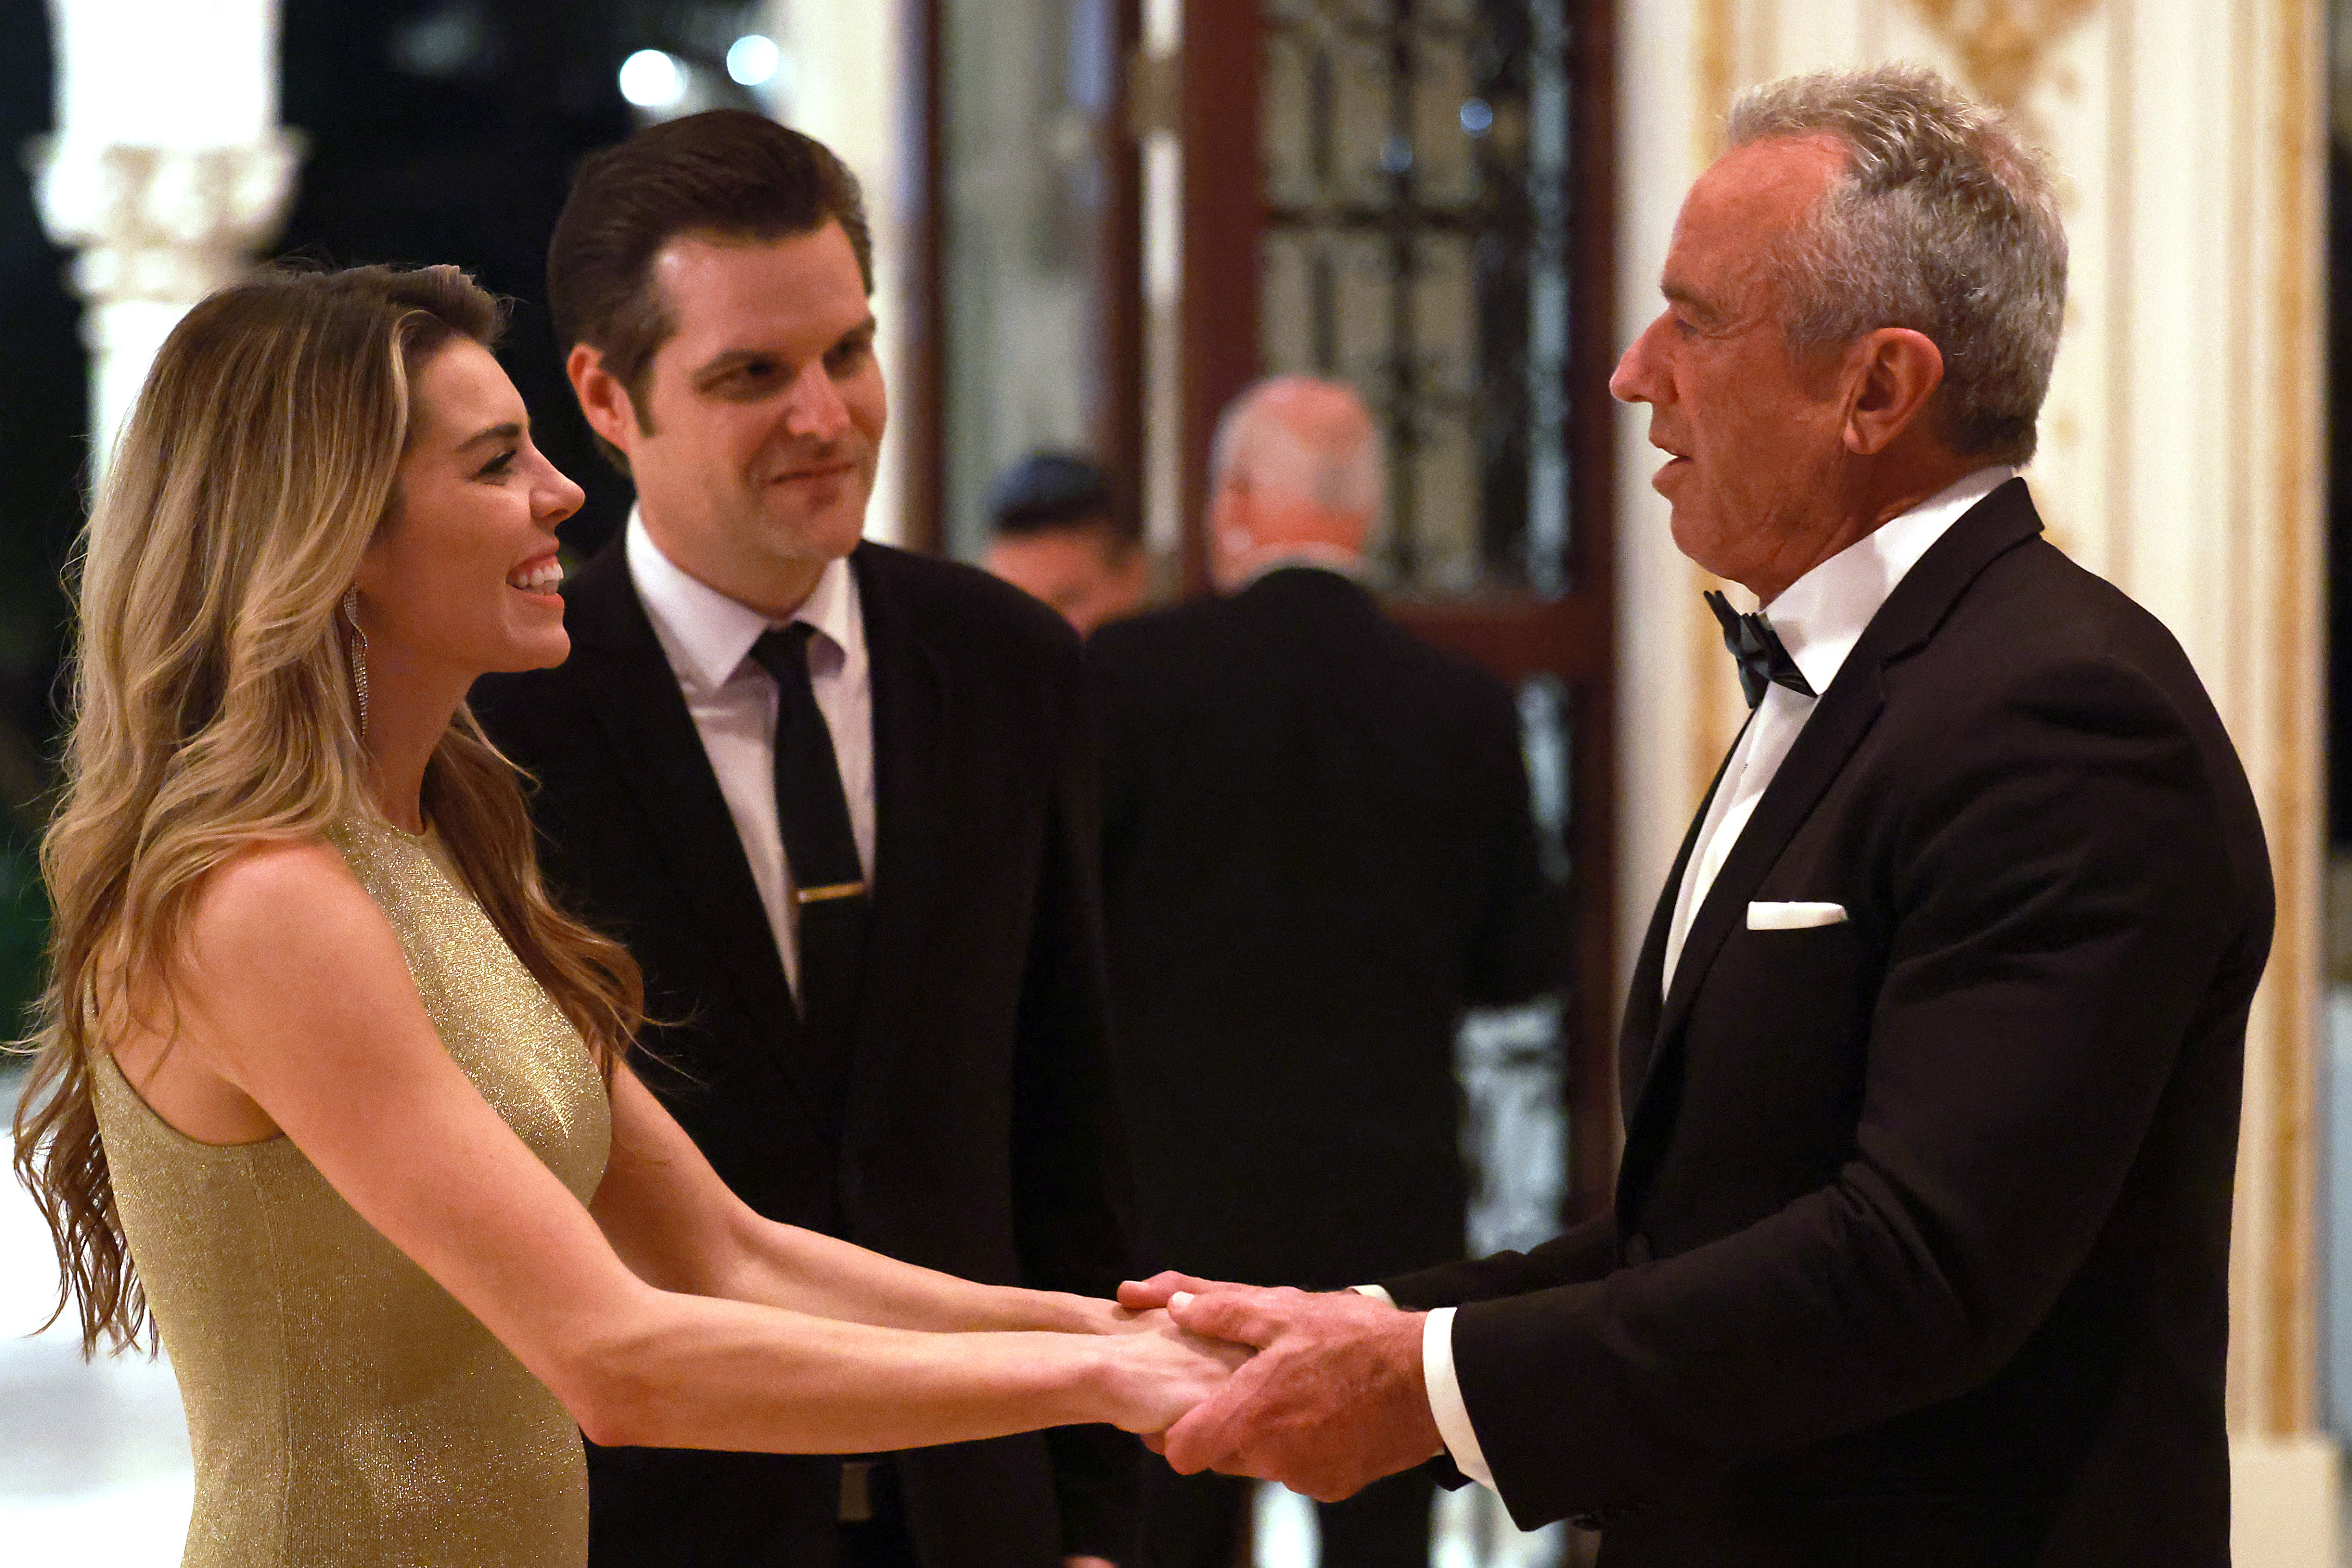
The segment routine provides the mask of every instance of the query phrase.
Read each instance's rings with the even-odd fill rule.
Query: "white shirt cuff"
[[[1360,1284],[1349,1288],[1355,1292],[1368,1297],[1393,1309],[1397,1305],[1389,1291],[1378,1284]]]
[[[1452,1347],[1452,1333],[1456,1308],[1442,1307],[1428,1312],[1422,1343],[1424,1379],[1434,1421],[1454,1465],[1465,1476],[1494,1490],[1494,1478],[1484,1456],[1459,1387]]]

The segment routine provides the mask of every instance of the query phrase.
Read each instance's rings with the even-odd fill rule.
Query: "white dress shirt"
[[[1661,977],[1661,992],[1669,989],[1694,916],[1797,736],[1872,619],[1898,582],[1949,527],[2015,472],[2003,465],[1979,470],[1881,527],[1792,583],[1766,610],[1768,620],[1816,695],[1810,697],[1776,683],[1769,685],[1731,754],[1685,871],[1670,926]]]
[[[1771,601],[1767,617],[1815,694],[1826,693],[1868,624],[1902,578],[1952,525],[2015,472],[2003,465],[1980,468],[1812,569]],[[1685,868],[1670,925],[1660,986],[1669,988],[1692,919],[1818,700],[1772,683],[1758,704],[1733,750]],[[1435,1422],[1457,1469],[1490,1489],[1494,1482],[1461,1394],[1451,1345],[1454,1307],[1431,1311],[1423,1337],[1423,1372]]]
[[[773,755],[778,698],[775,680],[749,655],[757,638],[775,626],[766,616],[698,580],[666,557],[633,509],[624,548],[631,577],[685,698],[741,843],[789,982],[798,997],[797,915],[774,795]],[[845,559],[829,563],[792,621],[809,622],[817,632],[808,643],[814,695],[831,734],[860,862],[869,882],[873,876],[876,807],[870,668],[856,575]]]

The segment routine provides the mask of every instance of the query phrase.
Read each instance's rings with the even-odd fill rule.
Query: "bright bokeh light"
[[[726,70],[733,81],[748,89],[766,85],[776,74],[780,58],[780,48],[772,39],[763,35],[751,34],[740,37],[730,47],[725,58]]]
[[[625,100],[641,109],[658,110],[675,106],[685,95],[688,84],[686,73],[677,60],[660,50],[644,49],[628,56],[619,69],[619,88]]]

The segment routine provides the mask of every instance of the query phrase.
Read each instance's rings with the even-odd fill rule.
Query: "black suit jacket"
[[[1332,571],[1275,570],[1235,596],[1198,601],[1104,627],[1087,646],[1104,769],[1104,887],[1122,1092],[1136,1155],[1139,1246],[1148,1264],[1221,1278],[1337,1288],[1463,1251],[1465,1199],[1453,1040],[1465,1003],[1519,1000],[1549,981],[1557,967],[1512,695],[1486,673],[1423,645],[1386,620],[1366,591]]]
[[[2044,542],[2023,483],[2011,482],[1959,519],[1895,589],[1803,728],[1696,916],[1668,997],[1659,1000],[1663,940],[1683,865],[1670,878],[1635,973],[1622,1043],[1627,1141],[1612,1216],[1538,1249],[1394,1281],[1402,1303],[1465,1302],[1454,1335],[1460,1385],[1500,1490],[1521,1521],[1596,1513],[1614,1565],[2225,1565],[2230,1503],[2223,1407],[2227,1258],[2245,1018],[2271,940],[2272,889],[2263,835],[2239,761],[2192,668],[2158,622]],[[1846,923],[1790,932],[1745,928],[1752,900],[1839,902]]]
[[[872,922],[848,1098],[838,1147],[822,1133],[794,1069],[798,1019],[749,867],[706,754],[615,541],[566,585],[571,657],[560,668],[478,683],[473,706],[496,740],[539,781],[533,810],[551,882],[586,915],[625,940],[644,966],[653,1016],[635,1064],[730,1186],[759,1212],[973,1280],[1108,1294],[1130,1270],[1125,1159],[1108,1078],[1091,770],[1076,640],[1056,616],[977,570],[866,543],[853,554],[871,662],[877,802]],[[824,1458],[592,1449],[592,1560],[600,1564],[824,1564],[836,1549],[839,1462]],[[1067,1551],[1117,1553],[1129,1538],[1134,1445],[1105,1427],[909,1452],[898,1458],[911,1526],[927,1563],[1039,1568]]]

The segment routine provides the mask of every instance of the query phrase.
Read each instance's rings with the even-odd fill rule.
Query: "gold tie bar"
[[[866,892],[866,884],[863,880],[796,890],[795,896],[797,904],[805,904],[862,895]]]

